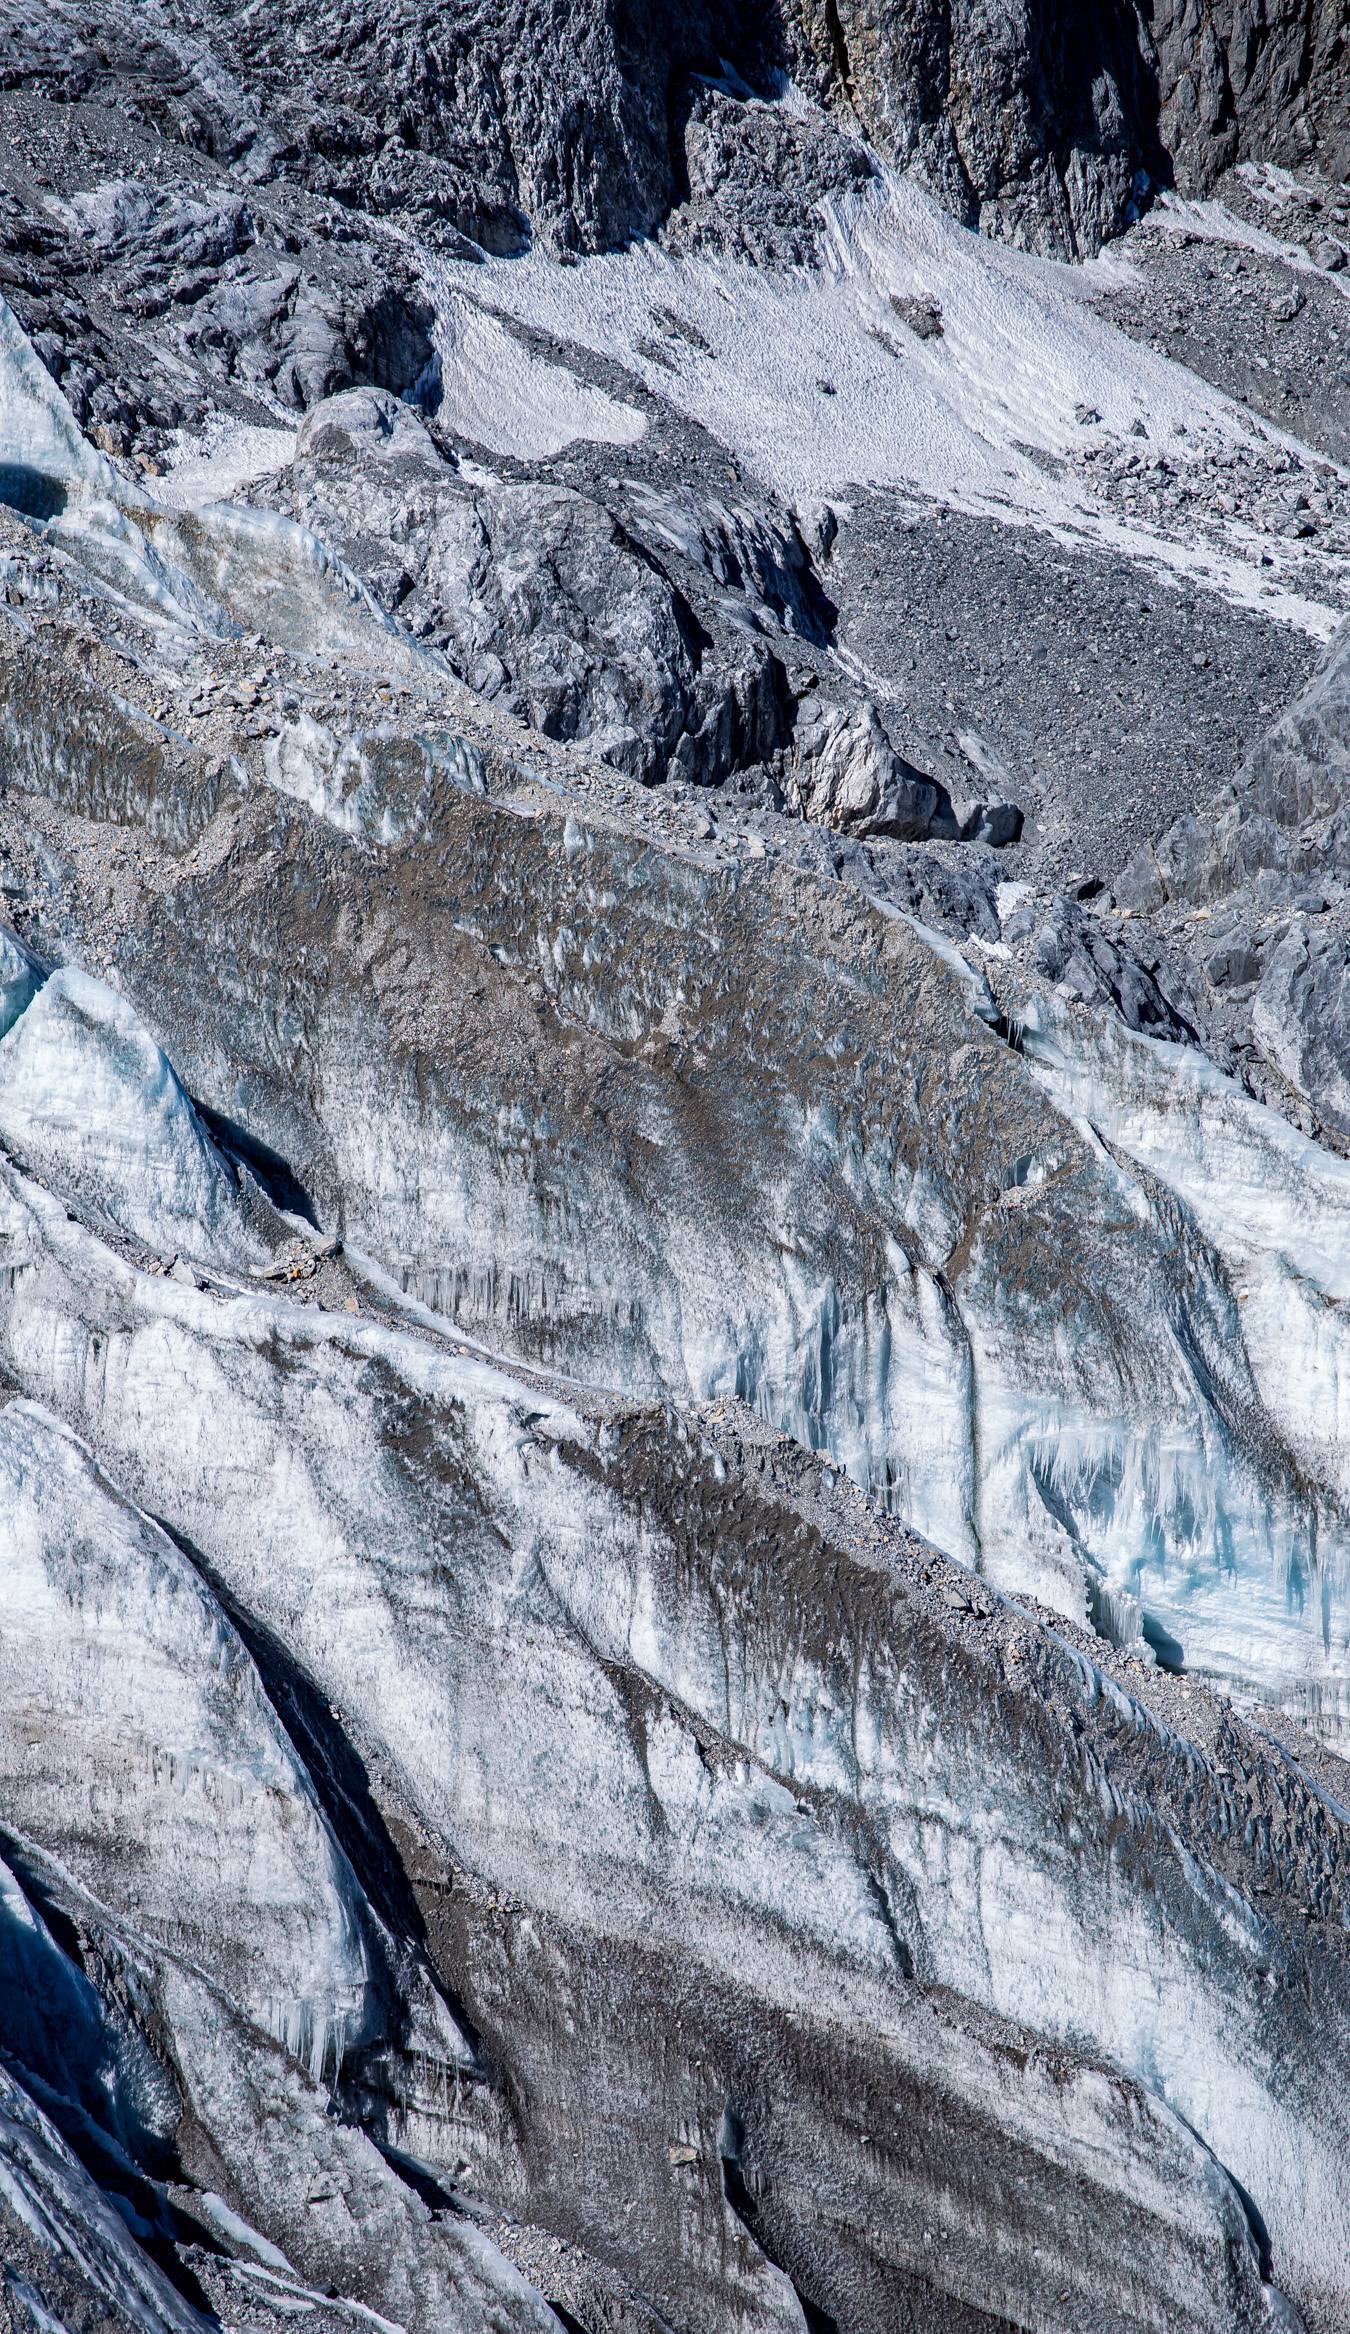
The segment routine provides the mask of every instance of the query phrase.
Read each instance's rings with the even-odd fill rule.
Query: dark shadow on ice
[[[286,1160],[233,1119],[193,1095],[193,1105],[218,1149],[244,1166],[274,1206],[309,1223],[315,1230],[320,1229],[312,1200]]]
[[[411,1944],[425,1962],[479,2060],[486,2063],[479,2033],[454,1989],[445,1980],[430,1951],[425,1922],[397,1848],[372,1793],[366,1767],[323,1693],[271,1630],[238,1603],[198,1548],[161,1516],[155,1518],[210,1588],[252,1657],[268,1697],[312,1783],[331,1828],[376,1914],[394,1939]]]
[[[28,518],[45,522],[57,516],[65,509],[68,498],[66,488],[59,480],[28,464],[0,461],[0,502]]]
[[[1173,1674],[1179,1674],[1185,1670],[1184,1646],[1154,1616],[1146,1611],[1141,1614],[1140,1628],[1145,1642],[1152,1651],[1160,1668]]]

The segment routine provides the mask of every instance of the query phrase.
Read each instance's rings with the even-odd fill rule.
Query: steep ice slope
[[[321,2076],[375,2038],[380,2026],[381,1936],[238,1639],[174,1544],[117,1499],[76,1440],[42,1412],[12,1403],[0,1416],[0,1489],[6,1520],[0,1698],[4,1803],[8,1820],[48,1841],[99,1897],[128,1911],[180,1953],[212,1969],[245,2009]],[[446,2030],[451,2059],[465,2048]]]
[[[75,2321],[128,2328],[130,2334],[198,2334],[203,2322],[165,2276],[136,2245],[115,2206],[101,2194],[39,2106],[0,2067],[0,2218],[6,2253],[0,2295],[9,2325],[26,2334],[64,2334],[64,2325],[50,2313],[43,2295],[54,2295]]]
[[[1341,1454],[1316,1423],[1320,1364],[1275,1382],[1265,1333],[1249,1348],[1231,1246],[1184,1182],[1141,1185],[1045,1094],[982,983],[953,951],[848,887],[651,831],[563,758],[529,783],[508,724],[414,763],[415,817],[370,782],[311,817],[293,801],[316,725],[302,713],[208,779],[170,732],[144,754],[133,717],[90,669],[81,695],[42,705],[42,750],[34,751],[31,668],[22,645],[9,668],[8,732],[27,809],[106,818],[111,770],[151,878],[119,923],[119,977],[146,1012],[163,996],[168,1038],[200,1095],[282,1157],[333,1229],[478,1339],[588,1381],[700,1398],[732,1391],[849,1471],[944,1548],[1129,1642],[1138,1635],[1340,1739],[1350,1712]],[[233,544],[230,592],[266,612],[288,577],[274,651],[314,636],[327,604],[327,554],[278,568],[271,533],[207,513]],[[401,719],[383,714],[383,768],[406,786],[396,739],[421,735],[415,676],[437,668],[408,643]],[[1194,1183],[1221,1172],[1232,1129],[1220,1105],[1203,1121]],[[105,913],[71,867],[63,910],[68,941]],[[1260,1116],[1235,1120],[1244,1174],[1260,1185],[1269,1145]],[[1280,1224],[1257,1227],[1275,1287],[1288,1280]],[[1106,1023],[1097,1054],[1109,1085],[1132,1074]]]
[[[85,974],[65,967],[48,977],[0,1042],[0,1139],[55,1187],[76,1195],[111,1227],[160,1249],[179,1250],[236,1270],[265,1263],[280,1223],[212,1142],[171,1066],[126,1001]]]
[[[1339,1801],[1196,1680],[1300,1713],[1342,1745],[1347,1714],[1339,1168],[1182,1050],[1131,1040],[1111,996],[1150,999],[1156,1026],[1185,1029],[1121,928],[1074,913],[1107,970],[1078,1014],[1052,984],[897,914],[900,862],[625,782],[477,700],[369,593],[324,540],[262,509],[168,508],[94,459],[42,375],[16,361],[13,411],[42,455],[38,512],[0,511],[0,847],[26,945],[0,943],[0,1392],[0,1641],[23,1948],[0,1926],[0,2060],[78,2163],[60,2174],[76,2245],[129,2198],[108,2275],[156,2307],[151,2254],[225,2324],[542,2334],[551,2320],[464,2214],[483,2214],[587,2329],[976,2334],[992,2320],[1045,2334],[1347,2327],[1345,1826]],[[836,210],[842,256],[824,275],[744,275],[754,334],[701,317],[732,277],[628,255],[680,309],[673,367],[597,331],[597,361],[538,342],[494,397],[517,336],[481,309],[483,270],[456,277],[449,417],[501,432],[504,478],[568,437],[589,464],[650,460],[654,508],[696,534],[722,454],[699,437],[699,503],[685,491],[681,372],[725,360],[729,453],[766,468],[777,393],[809,391],[791,462],[839,406],[847,472],[930,485],[1066,534],[1097,506],[1065,478],[1081,392],[1124,434],[1140,380],[1170,416],[1177,376],[1120,354],[1057,280],[882,207]],[[932,889],[947,932],[1015,933],[978,845]],[[735,485],[764,549],[827,544],[831,520]],[[1323,630],[1338,586],[1297,552],[1280,568],[1286,616]],[[96,2322],[98,2304],[5,2232],[42,2307]],[[734,620],[790,655],[765,596],[727,587]],[[843,672],[821,622],[791,691]],[[775,335],[798,328],[834,397],[784,361]],[[589,2285],[579,2306],[549,2281],[559,2239]],[[1212,399],[1207,444],[1258,442]],[[1059,1633],[973,1573],[1067,1613]],[[34,1968],[57,2014],[34,2025]]]
[[[145,995],[166,956],[183,966],[174,1027],[198,1088],[287,1154],[330,1222],[473,1336],[587,1379],[700,1397],[736,1391],[808,1444],[824,1448],[940,1544],[1081,1617],[1086,1597],[1116,1634],[1133,1635],[1142,1599],[1157,1641],[1338,1735],[1345,1721],[1346,1644],[1340,1448],[1318,1422],[1318,1383],[1277,1369],[1239,1293],[1249,1270],[1291,1287],[1285,1242],[1335,1168],[1309,1150],[1289,1162],[1304,1180],[1287,1212],[1237,1238],[1200,1205],[1207,1177],[1269,1187],[1279,1123],[1216,1100],[1195,1131],[1196,1169],[1167,1183],[1168,1100],[1154,1101],[1158,1181],[1125,1178],[1067,1093],[1059,1110],[1002,1035],[984,984],[922,935],[837,888],[652,844],[537,793],[513,805],[448,789],[438,808],[434,862],[419,842],[384,857],[258,799],[231,809],[214,871],[184,883],[169,864],[157,914],[123,964]],[[312,870],[306,961],[329,967],[358,904],[367,942],[338,1011],[325,975],[274,973],[267,1015],[250,1006],[282,914],[294,934],[294,866]],[[228,1004],[195,974],[186,934],[204,903],[233,962]],[[1096,1058],[1107,1096],[1127,1082],[1138,1050],[1109,1041]],[[306,1034],[299,1058],[271,1035],[278,1002]],[[794,1048],[804,1012],[822,1031],[809,1056]],[[397,915],[382,909],[383,866],[400,889]],[[790,983],[778,934],[796,932]]]
[[[0,934],[0,1040],[5,1035],[36,994],[44,976],[44,969],[39,960],[11,931],[5,929]]]
[[[6,1369],[68,1413],[140,1498],[155,1503],[340,1714],[417,1876],[457,1875],[431,1938],[523,2088],[525,2165],[561,2223],[625,2267],[683,2324],[700,2320],[688,2277],[730,2276],[743,2324],[778,2322],[752,2247],[727,2267],[718,2146],[762,2205],[764,2239],[819,2306],[862,2328],[887,2325],[917,2275],[960,2302],[1040,2325],[1055,2293],[1120,2325],[1262,2323],[1241,2209],[1200,2140],[1254,2198],[1272,2233],[1277,2279],[1320,2322],[1341,2324],[1341,2016],[1340,1820],[1290,1775],[1291,1829],[1267,1847],[1259,1752],[1225,1719],[1211,1757],[1170,1737],[1088,1664],[919,1550],[733,1407],[693,1419],[572,1404],[423,1339],[266,1298],[221,1300],[136,1273],[11,1173],[5,1177]],[[842,2104],[863,2081],[872,2156],[861,2219],[838,2201],[853,2149]],[[1268,1857],[1316,1925],[1295,1941],[1253,1895]],[[1068,2171],[1121,2268],[1075,2258]],[[1017,2228],[990,2211],[980,2164],[1024,2186]],[[619,2235],[605,2205],[619,2157],[642,2218]],[[1327,2001],[1315,2051],[1301,2041],[1300,1968]],[[746,2016],[777,2034],[778,2075],[736,2039]],[[435,2160],[446,2142],[425,2112],[391,2128]],[[578,2102],[594,2099],[596,2162],[573,2157]],[[699,2171],[673,2175],[667,2150],[688,2135]],[[975,2010],[1016,2021],[1029,2035],[982,2025]],[[1084,2062],[1053,2072],[1046,2044]]]
[[[304,2070],[240,2012],[220,1986],[80,1888],[35,1839],[6,1834],[15,1870],[0,1890],[0,2042],[8,2111],[0,2209],[12,2323],[48,2334],[53,2322],[75,2327],[201,2330],[224,2323],[269,2331],[303,2317],[321,2334],[395,2324],[414,2334],[442,2334],[446,2325],[493,2334],[554,2334],[554,2316],[473,2224],[430,2210]],[[230,1914],[223,1869],[221,1908]]]

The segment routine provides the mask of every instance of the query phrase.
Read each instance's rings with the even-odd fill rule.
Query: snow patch
[[[297,430],[236,422],[215,416],[203,432],[180,432],[171,463],[156,485],[156,498],[168,508],[184,510],[230,501],[261,480],[271,478],[293,461]]]
[[[442,399],[437,416],[444,427],[496,453],[532,460],[550,457],[579,439],[628,446],[644,435],[646,420],[639,410],[615,400],[562,367],[534,354],[501,319],[448,288],[439,306],[437,340],[442,370]]]
[[[1272,592],[1269,577],[1242,558],[1144,528],[1098,505],[1067,459],[1084,443],[1076,407],[1096,409],[1106,433],[1128,447],[1139,421],[1181,468],[1205,445],[1291,444],[1184,368],[1132,341],[1091,311],[1090,299],[1110,277],[1110,262],[1075,268],[1029,255],[963,230],[914,184],[884,169],[861,194],[822,205],[830,242],[820,268],[777,269],[670,254],[647,242],[560,268],[542,251],[476,265],[423,254],[428,283],[452,344],[474,302],[485,333],[513,318],[620,364],[651,392],[699,423],[793,506],[829,499],[863,484],[910,490],[957,508],[1070,535],[1174,571],[1327,638],[1339,614],[1294,592]],[[942,333],[920,339],[894,304],[919,299],[941,311]],[[500,381],[467,368],[488,427],[503,402]],[[566,436],[551,426],[548,444],[508,445],[509,425],[484,441],[510,451],[553,452]],[[491,362],[500,368],[504,350],[494,337]]]

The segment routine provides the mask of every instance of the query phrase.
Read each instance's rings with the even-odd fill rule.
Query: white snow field
[[[1034,257],[962,229],[912,182],[884,169],[861,195],[824,206],[829,250],[821,268],[773,269],[673,255],[648,242],[559,268],[542,250],[476,265],[426,256],[427,282],[439,305],[447,417],[497,453],[518,452],[514,400],[485,396],[462,314],[470,301],[622,365],[653,394],[706,427],[747,469],[799,507],[870,484],[911,491],[960,509],[1031,524],[1069,540],[1097,542],[1329,639],[1344,610],[1300,589],[1298,560],[1283,556],[1273,578],[1235,534],[1228,555],[1191,535],[1135,524],[1105,506],[1067,460],[1086,440],[1078,406],[1100,415],[1099,435],[1130,448],[1138,424],[1181,475],[1215,446],[1295,443],[1168,358],[1141,346],[1098,317],[1087,304],[1124,262],[1071,266]],[[892,297],[928,299],[941,307],[942,333],[920,339],[896,317]],[[519,348],[510,363],[527,385],[538,361]],[[566,402],[549,403],[549,435],[566,426]],[[689,337],[665,329],[663,315],[681,318]],[[573,424],[575,436],[619,433]],[[656,334],[663,362],[644,351]]]

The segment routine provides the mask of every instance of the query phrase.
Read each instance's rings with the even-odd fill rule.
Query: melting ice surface
[[[129,1004],[102,983],[74,968],[62,968],[34,989],[32,961],[12,935],[0,935],[0,981],[8,980],[0,998],[28,995],[0,1043],[0,1137],[35,1171],[84,1200],[98,1221],[171,1252],[179,1249],[236,1265],[262,1258],[262,1244],[246,1227],[234,1181],[167,1058]]]
[[[1239,1697],[1269,1698],[1336,1739],[1350,1720],[1350,1248],[1350,1167],[1248,1096],[1196,1050],[1106,1027],[1039,999],[1020,1028],[1024,1056],[1053,1101],[1115,1159],[1124,1192],[1161,1214],[1157,1187],[1174,1198],[1214,1260],[1213,1296],[1225,1309],[1217,1351],[1192,1356],[1196,1384],[1208,1398],[1195,1438],[1123,1432],[1114,1450],[1106,1437],[1059,1429],[1031,1459],[1052,1497],[1092,1518],[1083,1531],[1112,1591],[1143,1605],[1160,1657],[1210,1672]]]

